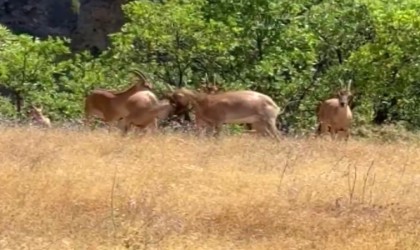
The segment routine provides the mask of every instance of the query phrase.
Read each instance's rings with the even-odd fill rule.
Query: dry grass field
[[[24,127],[8,128],[0,126],[0,249],[236,249],[381,249],[420,249],[420,145],[402,142],[386,143],[352,140],[347,143],[310,139],[285,139],[280,143],[248,136],[232,136],[214,140],[178,134],[139,138],[132,135],[122,139],[118,133],[75,131],[61,129],[45,130]]]

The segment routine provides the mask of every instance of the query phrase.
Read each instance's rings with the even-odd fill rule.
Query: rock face
[[[88,49],[94,53],[104,50],[108,45],[107,35],[119,31],[124,23],[124,17],[121,6],[125,0],[80,0],[80,9],[77,22],[77,27],[72,34],[72,42],[71,46],[74,51],[78,51]]]
[[[25,33],[39,37],[45,37],[49,35],[56,36],[70,36],[76,26],[77,20],[77,14],[72,9],[72,0],[63,0],[59,1],[55,0],[0,0],[0,23],[6,26],[16,33]]]
[[[6,26],[16,33],[24,33],[43,38],[47,36],[62,36],[72,38],[71,47],[73,51],[78,51],[87,49],[95,53],[104,49],[108,46],[107,34],[119,31],[124,22],[124,18],[121,6],[126,0],[0,0],[0,23]]]

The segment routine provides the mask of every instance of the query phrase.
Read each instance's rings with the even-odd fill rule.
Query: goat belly
[[[227,114],[225,117],[225,122],[228,123],[253,123],[257,121],[258,119],[258,117],[253,115],[251,116],[245,116],[238,114]]]

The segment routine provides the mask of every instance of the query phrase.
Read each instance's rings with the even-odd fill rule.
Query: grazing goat
[[[30,111],[29,115],[30,115],[32,122],[33,120],[35,124],[44,127],[51,128],[51,123],[50,119],[43,114],[42,107],[40,107],[38,108],[32,105]]]
[[[130,88],[124,91],[120,92],[101,89],[95,89],[86,97],[85,102],[85,125],[90,125],[90,116],[95,116],[103,120],[108,126],[109,132],[111,128],[111,123],[119,120],[125,116],[129,114],[129,108],[127,102],[131,97],[131,103],[142,102],[142,100],[134,100],[137,98],[143,99],[143,95],[135,95],[140,92],[147,91],[147,95],[154,95],[150,90],[153,88],[151,83],[147,82],[146,78],[142,72],[135,70],[133,73],[137,75],[138,79]]]
[[[279,132],[276,128],[275,123],[276,119],[280,112],[280,109],[269,96],[253,91],[246,90],[238,91],[230,91],[221,93],[211,94],[201,93],[183,88],[172,92],[172,99],[179,103],[184,103],[191,102],[197,119],[201,120],[207,126],[216,129],[216,136],[220,134],[222,125],[227,124],[250,123],[258,134],[272,136],[279,139]]]
[[[348,83],[347,89],[343,89],[337,92],[336,97],[324,101],[319,103],[316,109],[317,120],[318,122],[318,127],[316,133],[317,135],[321,135],[322,133],[329,132],[331,133],[331,138],[334,139],[339,131],[342,131],[346,134],[344,139],[348,140],[350,133],[350,128],[352,120],[352,112],[349,105],[352,95],[350,91],[351,83],[351,79]]]

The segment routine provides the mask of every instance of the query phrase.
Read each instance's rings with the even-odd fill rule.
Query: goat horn
[[[144,82],[146,81],[146,77],[145,77],[144,73],[137,69],[135,69],[131,72],[133,73],[140,78],[142,78],[140,79]]]
[[[348,90],[350,91],[351,86],[352,82],[352,79],[350,79],[348,83]]]
[[[340,85],[342,88],[344,84],[341,78],[340,80],[339,78]]]
[[[206,86],[209,86],[209,81],[207,71],[205,74]]]
[[[211,85],[216,86],[216,81],[217,83],[216,79],[216,75],[217,74],[213,73],[213,84]]]
[[[166,82],[164,82],[164,84],[170,91],[174,91],[174,90],[173,86],[169,84]]]
[[[130,71],[130,72],[137,76],[140,76],[140,71],[137,69],[133,69],[131,70]]]
[[[133,73],[138,76],[142,78],[144,79],[142,80],[146,80],[146,75],[145,77],[144,73],[137,69],[133,70]]]

